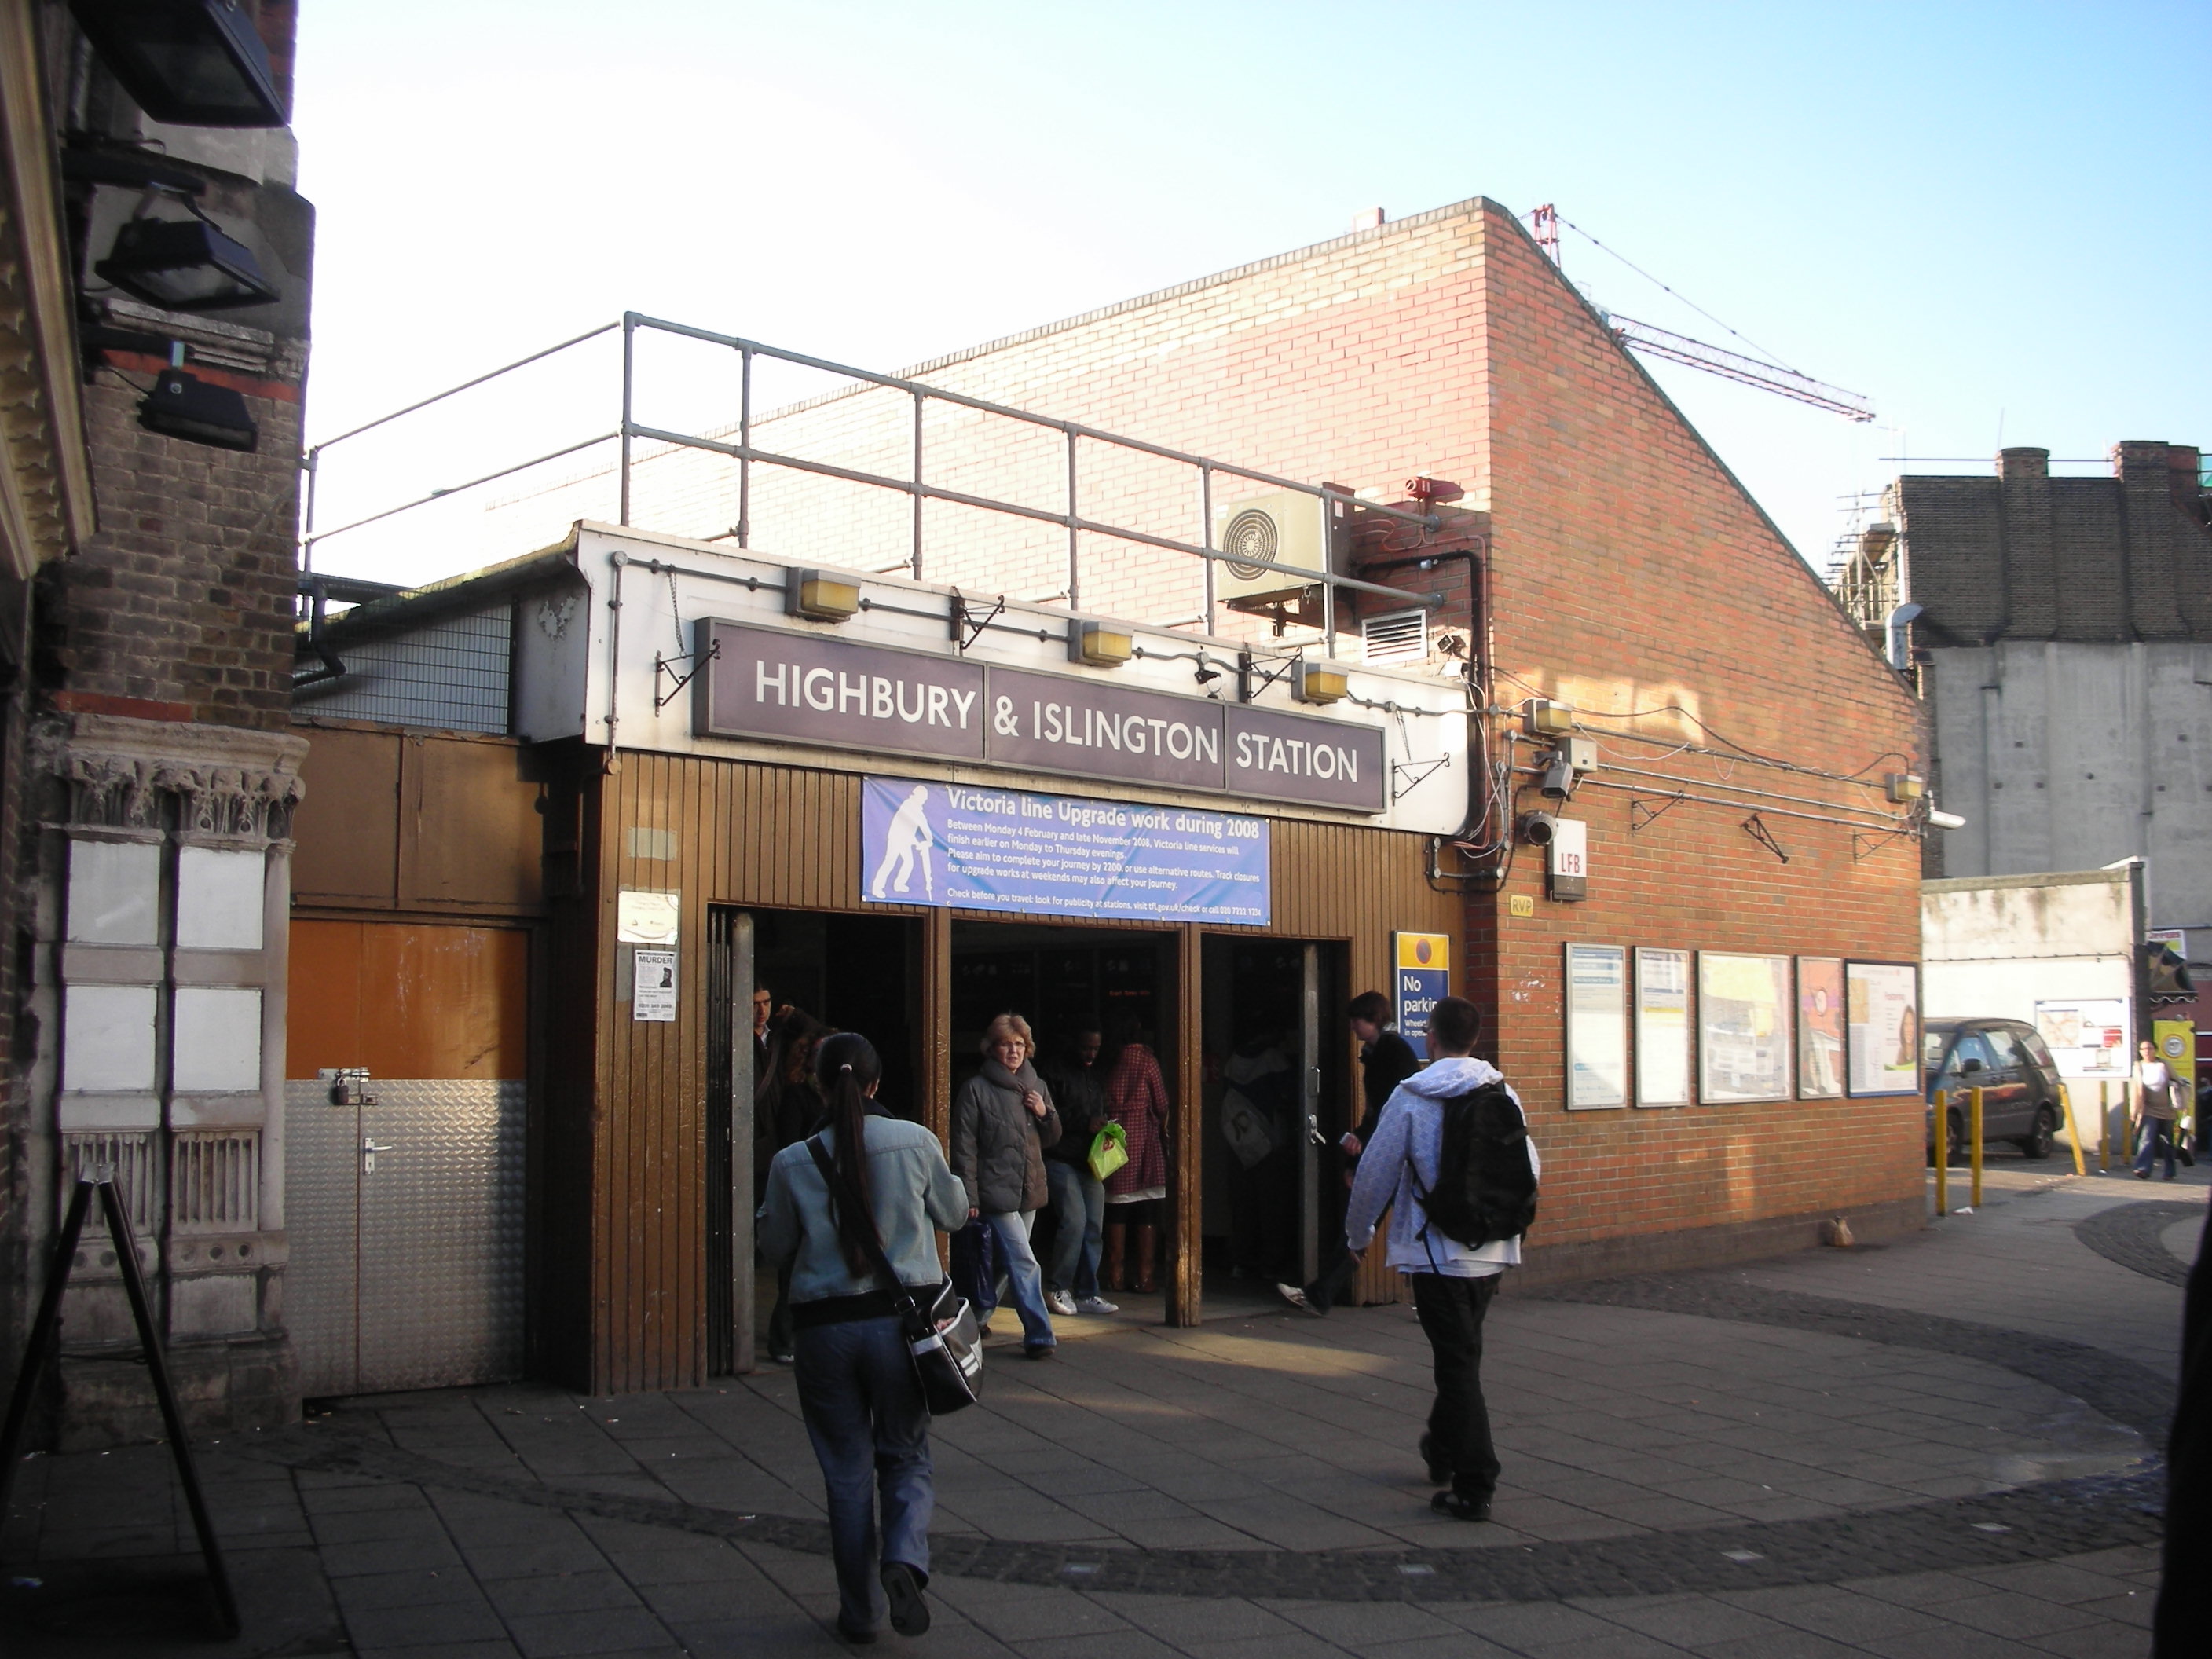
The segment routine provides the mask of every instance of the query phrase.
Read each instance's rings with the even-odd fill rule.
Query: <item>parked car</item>
[[[2050,1050],[2038,1032],[2025,1022],[1999,1018],[1930,1019],[1925,1025],[1923,1045],[1927,1091],[1926,1138],[1932,1162],[1936,1148],[1935,1099],[1939,1091],[1948,1093],[1948,1146],[1954,1163],[1967,1156],[1969,1091],[1978,1085],[1984,1091],[1983,1141],[2012,1141],[2028,1159],[2049,1157],[2063,1112],[2060,1079]]]

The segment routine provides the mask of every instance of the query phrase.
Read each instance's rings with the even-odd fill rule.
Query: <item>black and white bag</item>
[[[943,1280],[926,1310],[916,1293],[902,1285],[884,1249],[871,1212],[857,1201],[859,1195],[840,1182],[832,1159],[818,1136],[807,1140],[809,1152],[836,1203],[851,1203],[854,1212],[866,1218],[866,1241],[876,1274],[888,1290],[902,1319],[915,1370],[931,1415],[946,1415],[975,1403],[979,1394],[983,1353],[981,1333],[970,1304],[958,1295],[950,1278]]]

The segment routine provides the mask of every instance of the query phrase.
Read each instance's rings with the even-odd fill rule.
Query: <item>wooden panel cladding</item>
[[[312,1080],[322,1067],[366,1066],[374,1077],[441,1079],[520,1079],[527,1076],[529,933],[522,930],[391,921],[302,921],[292,924],[289,980],[287,1076]]]
[[[532,757],[515,740],[459,733],[424,732],[349,723],[302,725],[312,744],[302,768],[307,792],[295,818],[294,903],[313,909],[377,909],[477,915],[535,915],[542,911],[542,820],[538,784],[525,773]]]
[[[706,1378],[706,937],[709,904],[922,916],[916,966],[925,1037],[922,1097],[939,1117],[951,1085],[944,1024],[949,1017],[951,912],[862,903],[860,862],[860,777],[854,775],[631,750],[611,775],[584,775],[553,787],[556,811],[572,791],[581,799],[583,899],[577,916],[557,914],[551,947],[556,978],[549,1066],[548,1225],[563,1237],[545,1241],[550,1299],[544,1353],[568,1382],[603,1393],[702,1384]],[[1346,941],[1353,989],[1389,987],[1388,938],[1393,927],[1461,933],[1459,898],[1427,885],[1424,838],[1353,826],[1277,821],[1273,852],[1275,922],[1265,934]],[[680,893],[678,1016],[672,1023],[632,1019],[629,951],[615,942],[617,894],[625,888]],[[1198,1043],[1187,1041],[1175,1086],[1181,1123],[1172,1131],[1180,1165],[1194,1172],[1200,1143]],[[1183,929],[1182,1018],[1194,1018],[1200,928]],[[1355,1090],[1354,1051],[1338,1011],[1328,1010],[1340,1090]],[[1198,1314],[1195,1249],[1175,1291],[1182,1317]],[[589,1146],[589,1251],[562,1215],[581,1222],[586,1141]],[[1372,1255],[1370,1299],[1395,1299],[1396,1287]],[[580,1028],[588,981],[593,1035]]]

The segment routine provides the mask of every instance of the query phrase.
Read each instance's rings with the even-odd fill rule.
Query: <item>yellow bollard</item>
[[[1968,1128],[1969,1132],[1972,1206],[1978,1211],[1983,1201],[1984,1133],[1984,1089],[1976,1085],[1970,1091]]]
[[[1931,1131],[1933,1160],[1936,1171],[1936,1212],[1940,1218],[1948,1213],[1948,1165],[1949,1154],[1948,1125],[1948,1091],[1939,1090],[1936,1095]]]
[[[2098,1085],[2100,1134],[2099,1159],[2100,1174],[2108,1172],[2110,1166],[2110,1115],[2106,1081],[2100,1079]]]
[[[2086,1170],[2080,1128],[2072,1111],[2069,1091],[2063,1081],[2059,1086],[2061,1106],[2068,1128],[2069,1142],[2077,1177],[2086,1176]]]

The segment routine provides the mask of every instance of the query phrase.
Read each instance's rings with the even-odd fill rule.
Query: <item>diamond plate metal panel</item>
[[[360,1392],[477,1384],[520,1376],[524,1358],[524,1213],[526,1087],[521,1082],[432,1081],[374,1079],[368,1085],[375,1103],[360,1107],[361,1136],[377,1144],[374,1169],[360,1176]]]
[[[286,1214],[290,1254],[285,1273],[285,1321],[297,1354],[303,1395],[313,1397],[356,1392],[358,1380],[356,1309],[359,1133],[356,1107],[331,1105],[328,1085],[310,1080],[286,1083],[285,1152]]]

